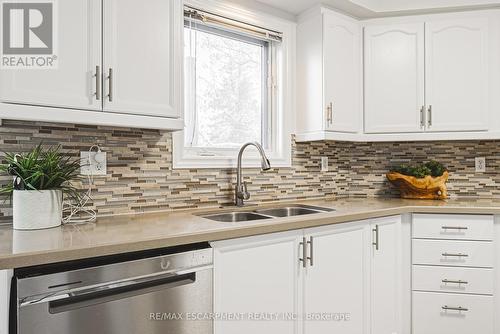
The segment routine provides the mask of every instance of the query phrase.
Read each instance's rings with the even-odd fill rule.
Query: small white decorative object
[[[13,190],[13,227],[17,230],[33,230],[51,228],[60,226],[62,221],[63,207],[63,194],[61,190]]]

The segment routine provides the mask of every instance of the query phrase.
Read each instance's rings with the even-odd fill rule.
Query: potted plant
[[[447,199],[447,189],[446,185],[449,175],[448,170],[440,163],[436,161],[430,161],[423,164],[411,166],[406,165],[402,165],[392,169],[387,175],[388,180],[399,189],[402,198],[413,199]]]
[[[80,160],[62,152],[60,146],[45,148],[40,144],[28,152],[16,154],[12,153],[5,153],[4,163],[0,164],[0,172],[6,173],[14,178],[13,182],[0,189],[0,194],[11,197],[13,208],[13,221],[14,229],[29,230],[55,227],[61,225],[63,210],[63,197],[79,201],[81,197],[79,190],[71,183],[79,178]]]

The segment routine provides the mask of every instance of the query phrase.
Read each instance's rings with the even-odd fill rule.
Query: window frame
[[[291,131],[294,121],[293,84],[295,73],[295,35],[296,23],[265,14],[247,10],[219,1],[209,1],[208,6],[206,0],[189,0],[184,3],[216,14],[277,31],[283,32],[283,41],[278,45],[274,43],[270,44],[269,50],[271,62],[274,63],[268,86],[272,87],[267,90],[268,120],[272,125],[266,128],[273,133],[267,134],[270,141],[270,149],[265,150],[273,167],[291,167]],[[223,168],[232,168],[236,167],[237,154],[240,148],[200,148],[184,147],[184,131],[173,132],[173,169]],[[260,167],[260,159],[256,151],[250,150],[245,154],[244,167]]]

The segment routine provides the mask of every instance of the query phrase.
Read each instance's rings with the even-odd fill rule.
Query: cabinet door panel
[[[370,133],[379,133],[418,132],[423,130],[420,111],[424,104],[424,23],[388,26],[371,26],[365,28],[365,132]]]
[[[180,117],[180,79],[182,68],[181,52],[182,42],[182,13],[180,0],[151,0],[146,3],[142,4],[134,0],[105,0],[104,5],[104,68],[105,72],[104,89],[104,111],[127,113],[176,118]],[[108,77],[112,68],[112,80]]]
[[[426,23],[426,99],[427,105],[432,106],[432,113],[428,121],[428,131],[453,131],[488,130],[487,114],[488,110],[488,19],[479,19],[466,19]]]
[[[96,99],[96,80],[95,75],[97,66],[101,66],[101,0],[66,0],[58,1],[54,11],[55,19],[55,29],[57,33],[54,37],[58,47],[54,50],[58,60],[57,69],[25,69],[21,70],[7,69],[0,71],[0,100],[4,102],[55,107],[97,110],[102,110],[101,101]],[[67,121],[71,121],[70,116]]]
[[[326,130],[344,132],[355,132],[359,131],[359,125],[361,110],[361,79],[360,75],[361,61],[360,28],[358,22],[344,18],[332,13],[326,12],[324,15],[324,52],[323,58],[324,70],[324,95],[325,109],[331,105],[332,111],[331,120],[326,120]]]
[[[340,319],[333,319],[319,320],[314,318],[304,321],[304,334],[328,334],[332,333],[353,334],[368,333],[367,328],[368,305],[366,284],[368,277],[367,262],[368,258],[367,254],[369,241],[366,237],[367,223],[353,223],[342,226],[331,226],[308,230],[306,233],[308,238],[313,238],[313,265],[307,268],[304,283],[304,312],[305,316],[322,315],[339,315]],[[342,314],[347,314],[350,319],[342,320]]]
[[[255,314],[269,314],[292,315],[298,313],[299,269],[299,231],[217,242],[213,243],[214,251],[214,309],[216,313],[232,315],[241,314],[245,317]],[[214,330],[215,334],[289,334],[298,333],[298,325],[296,321],[280,319],[276,321],[267,321],[249,320],[244,318],[239,320],[215,321]]]
[[[374,233],[378,233],[378,250],[375,244],[372,248],[371,273],[371,322],[372,334],[380,334],[401,333],[402,323],[402,264],[402,245],[401,216],[384,218],[372,222]]]

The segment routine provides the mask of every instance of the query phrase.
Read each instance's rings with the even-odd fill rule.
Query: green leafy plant
[[[438,177],[443,175],[445,171],[447,171],[446,167],[440,163],[432,160],[426,163],[415,165],[401,165],[392,169],[391,171],[399,173],[404,175],[411,176],[418,178],[423,178],[427,176]]]
[[[0,189],[0,195],[7,196],[12,196],[13,190],[61,190],[64,195],[76,201],[80,201],[81,197],[79,189],[74,186],[72,182],[80,179],[80,159],[74,158],[70,154],[62,152],[60,146],[46,147],[40,144],[28,152],[16,154],[12,153],[5,153],[4,163],[0,164],[0,172],[13,176],[14,182],[8,184]]]

